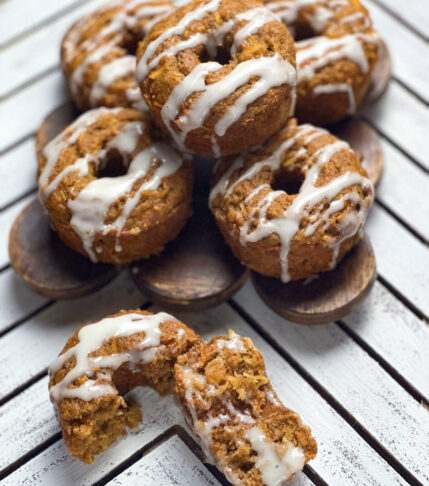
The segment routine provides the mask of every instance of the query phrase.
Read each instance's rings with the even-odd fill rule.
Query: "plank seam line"
[[[340,320],[335,322],[338,327],[359,346],[375,361],[376,361],[383,370],[394,380],[420,404],[421,400],[425,398],[413,385],[384,358],[368,343],[362,338],[354,332],[353,327],[344,320]]]
[[[396,75],[393,75],[393,79],[405,89],[411,95],[418,99],[421,103],[423,103],[426,107],[429,106],[429,101],[425,100],[420,94],[415,91],[407,84],[403,81],[399,79]]]
[[[408,298],[401,294],[401,292],[396,289],[396,287],[387,280],[379,273],[377,273],[377,280],[391,292],[401,303],[417,317],[425,322],[429,322],[429,317],[426,316],[423,311],[420,311]]]
[[[346,408],[325,388],[294,358],[277,343],[275,339],[266,331],[234,300],[230,300],[229,304],[272,348],[280,354],[283,358],[339,415],[348,425],[354,429],[356,433],[390,465],[405,481],[414,486],[424,486],[421,482],[381,444]]]
[[[36,32],[51,24],[62,17],[76,9],[94,0],[81,0],[64,9],[59,11],[55,14],[49,16],[20,33],[7,41],[0,44],[0,52],[5,50],[9,47]]]
[[[4,149],[0,151],[0,156],[4,156],[5,155],[10,151],[16,148],[31,138],[33,138],[36,136],[36,132],[31,132],[18,139],[14,141],[9,145],[4,148]],[[67,102],[67,100],[64,101]]]
[[[52,304],[56,302],[57,301],[52,300],[45,303],[33,311],[29,313],[23,317],[10,324],[10,325],[0,331],[0,338],[4,337],[6,335],[10,332],[12,331],[20,325],[24,323],[28,320],[35,316],[39,313],[45,310],[51,306]]]
[[[382,208],[385,211],[396,221],[408,231],[417,239],[422,243],[428,247],[428,242],[423,235],[422,235],[416,230],[409,225],[402,217],[397,214],[391,209],[383,202],[377,197],[377,190],[375,191],[376,197],[376,204]]]
[[[366,122],[382,137],[386,140],[405,156],[409,161],[413,163],[426,174],[429,174],[429,168],[426,168],[423,164],[418,161],[394,140],[379,127],[374,124],[370,117],[361,114],[361,116],[364,120]]]
[[[56,442],[61,439],[61,431],[58,432],[46,439],[35,447],[22,456],[18,459],[4,468],[4,469],[0,471],[0,481],[1,481],[14,472],[26,463],[38,455]]]
[[[10,201],[6,204],[4,206],[0,207],[0,213],[1,213],[10,208],[14,205],[19,203],[20,202],[24,199],[37,191],[37,187],[33,187],[33,188]]]
[[[413,27],[411,23],[407,21],[402,18],[395,12],[389,8],[383,3],[382,3],[378,0],[371,0],[389,15],[396,19],[396,20],[421,39],[425,41],[429,41],[429,37],[426,37],[421,33]],[[370,6],[368,9],[370,13]]]

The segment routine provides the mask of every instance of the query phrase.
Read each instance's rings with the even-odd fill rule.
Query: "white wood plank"
[[[389,48],[392,59],[393,75],[427,102],[429,101],[429,96],[427,88],[429,80],[429,61],[428,50],[426,42],[405,26],[394,17],[372,0],[365,0],[364,4],[368,8],[375,27],[385,41]]]
[[[378,272],[402,294],[426,315],[429,315],[429,281],[427,272],[429,267],[429,252],[427,246],[420,241],[409,232],[381,207],[374,205],[369,215],[366,227],[366,231],[370,238],[375,252]],[[425,204],[424,199],[420,204]]]
[[[21,211],[28,205],[30,201],[34,199],[34,196],[28,196],[12,206],[0,213],[0,229],[1,227],[0,236],[0,269],[9,263],[8,245],[9,237],[9,233],[14,221]]]
[[[383,175],[376,191],[376,197],[393,212],[427,240],[429,241],[429,206],[426,202],[426,195],[429,194],[429,175],[425,172],[385,139],[381,137],[380,139],[385,157],[385,163]]]
[[[204,466],[182,440],[177,436],[173,436],[146,455],[107,484],[111,485],[124,486],[139,484],[182,485],[220,486],[220,484],[216,479]]]
[[[13,324],[23,319],[47,303],[47,299],[36,294],[26,287],[24,283],[15,275],[13,270],[9,268],[0,273],[0,333]]]
[[[30,138],[17,146],[0,157],[0,179],[2,186],[0,194],[0,208],[5,206],[36,188],[36,181],[37,161],[35,151],[35,143],[34,138]]]
[[[6,395],[45,369],[63,347],[67,336],[72,334],[80,324],[95,320],[125,308],[132,309],[142,304],[144,299],[134,286],[125,271],[124,273],[107,286],[96,293],[81,299],[57,302],[44,311],[36,315],[17,328],[8,333],[0,339],[0,369],[7,369],[8,373],[2,373],[0,377],[0,397]]]
[[[411,2],[406,0],[378,0],[379,3],[385,6],[386,10],[394,13],[412,28],[419,32],[425,39],[429,39],[428,31],[429,15],[428,0],[412,0]]]
[[[8,447],[2,447],[2,453],[0,456],[0,470],[13,463],[21,457],[60,431],[59,425],[54,413],[52,405],[47,395],[48,385],[48,378],[47,375],[0,408],[0,443]]]
[[[386,361],[429,401],[429,370],[428,361],[429,339],[429,326],[423,321],[419,319],[398,300],[381,284],[377,281],[366,300],[353,312],[343,319],[349,329],[364,341]]]
[[[1,116],[5,121],[2,125],[3,132],[0,141],[0,153],[23,138],[35,133],[38,127],[45,117],[53,110],[67,101],[68,97],[66,90],[66,86],[61,72],[57,70],[10,97],[0,103]]]
[[[406,483],[292,368],[235,313],[226,303],[209,311],[198,313],[177,313],[179,317],[207,339],[213,335],[226,333],[229,328],[234,328],[239,334],[250,336],[266,358],[267,370],[280,397],[287,405],[300,413],[304,421],[311,426],[319,446],[318,456],[310,465],[329,485],[367,486],[388,484],[392,486]],[[105,453],[97,458],[95,464],[90,467],[68,456],[62,441],[54,444],[25,464],[4,480],[2,484],[15,486],[27,484],[49,486],[89,485],[103,477],[116,466],[174,424],[184,425],[183,420],[170,398],[162,399],[152,390],[138,388],[131,393],[143,406],[143,424],[125,438],[119,441]],[[48,391],[38,390],[44,395],[28,399],[37,405],[41,399],[48,401]],[[20,423],[11,421],[11,427],[20,427]],[[68,332],[64,328],[64,342]],[[36,431],[28,431],[29,436]]]
[[[429,110],[427,106],[395,81],[391,80],[388,88],[382,98],[375,103],[362,109],[363,116],[368,119],[376,126],[379,131],[397,144],[403,150],[423,166],[429,169],[429,147],[427,137],[427,126],[429,126]]]
[[[76,20],[91,12],[99,6],[107,2],[104,0],[92,0],[84,3],[70,12],[54,21],[45,27],[32,33],[0,52],[0,64],[2,67],[3,75],[0,79],[0,98],[47,71],[59,66],[60,60],[60,48],[62,39],[65,33],[68,29]],[[37,52],[36,56],[29,56],[29,52]]]
[[[253,287],[248,284],[234,298],[290,356],[297,360],[302,367],[325,389],[378,441],[407,469],[425,485],[429,480],[429,464],[424,458],[429,457],[429,424],[427,411],[415,400],[371,358],[335,324],[315,327],[304,326],[290,323],[270,310],[259,300]],[[414,454],[417,449],[419,454]]]
[[[83,0],[62,0],[59,2],[54,2],[51,0],[39,0],[35,1],[21,0],[3,1],[0,5],[0,46],[5,43],[12,41],[15,37],[19,36],[52,17],[59,14],[66,9],[83,2]],[[35,53],[30,51],[29,54]]]

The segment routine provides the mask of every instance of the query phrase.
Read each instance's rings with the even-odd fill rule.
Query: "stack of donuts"
[[[208,155],[218,159],[214,169],[209,204],[217,224],[236,257],[258,273],[288,281],[315,277],[321,272],[331,270],[358,241],[373,197],[373,189],[358,157],[348,145],[325,130],[309,124],[324,125],[338,121],[354,112],[368,90],[378,55],[379,40],[367,12],[357,0],[283,0],[262,2],[258,0],[195,0],[177,5],[167,0],[115,0],[74,24],[63,38],[62,64],[74,103],[84,113],[45,146],[38,142],[40,197],[60,238],[71,248],[96,262],[125,263],[155,255],[179,233],[191,211],[194,164],[204,164],[208,158],[192,158],[192,154]]]
[[[46,145],[37,140],[39,194],[54,229],[65,244],[95,262],[126,263],[158,254],[180,231],[191,212],[194,165],[209,162],[192,154],[216,157],[208,203],[225,240],[240,261],[257,272],[286,282],[317,277],[319,273],[331,270],[359,240],[374,192],[359,158],[346,143],[318,126],[340,121],[356,110],[369,88],[378,56],[379,40],[366,10],[355,0],[195,0],[174,4],[167,0],[114,0],[72,26],[63,38],[62,65],[74,102],[83,113]],[[263,359],[251,341],[233,333],[206,342],[173,316],[136,311],[123,312],[85,326],[72,336],[50,370],[50,394],[58,412],[69,452],[88,463],[140,420],[140,411],[121,396],[135,385],[149,385],[163,395],[173,389],[189,425],[228,480],[237,485],[279,484],[292,478],[316,452],[316,443],[297,415],[282,405],[265,374]]]

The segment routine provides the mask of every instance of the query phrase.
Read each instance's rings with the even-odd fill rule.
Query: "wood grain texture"
[[[56,299],[72,299],[92,293],[106,284],[118,274],[121,269],[120,265],[112,265],[100,263],[94,264],[90,260],[67,247],[51,229],[49,219],[38,200],[34,200],[19,214],[12,227],[9,239],[9,253],[11,265],[17,273],[31,290],[45,297]]]
[[[310,465],[329,485],[346,484],[350,486],[375,486],[381,484],[381,479],[391,486],[405,484],[398,474],[315,392],[291,366],[245,323],[243,319],[226,304],[198,313],[184,311],[177,313],[178,317],[192,327],[206,339],[218,334],[225,334],[230,327],[242,335],[251,337],[266,359],[267,371],[280,397],[284,403],[301,414],[303,420],[311,426],[319,445],[319,452],[317,458]],[[90,485],[103,477],[110,471],[174,424],[184,426],[183,419],[170,398],[161,398],[151,390],[137,387],[132,393],[133,397],[143,405],[143,422],[140,427],[118,442],[105,453],[97,458],[94,465],[86,465],[68,455],[62,441],[57,442],[26,463],[1,483],[7,485],[27,484],[49,486],[59,486]],[[31,396],[27,396],[28,400],[37,405],[42,399],[49,403],[47,390],[34,388]],[[31,421],[24,420],[24,429],[28,431],[29,439],[41,432],[31,428]],[[9,420],[13,427],[22,427],[19,420]],[[20,412],[14,406],[15,414]],[[35,392],[44,394],[37,397]],[[49,325],[41,323],[42,328]],[[42,332],[40,327],[38,334]]]
[[[359,346],[334,323],[316,327],[298,326],[283,319],[257,302],[255,291],[250,285],[245,285],[234,299],[256,322],[263,323],[263,330],[317,382],[327,392],[337,400],[365,430],[423,484],[429,482],[429,464],[425,459],[429,453],[429,423],[427,411],[415,400],[394,380]],[[416,449],[421,452],[415,454]]]
[[[137,286],[149,299],[172,308],[186,308],[197,310],[216,305],[226,300],[240,288],[248,277],[248,270],[235,258],[226,244],[215,223],[207,204],[207,195],[202,195],[194,197],[193,208],[194,214],[188,221],[176,240],[168,244],[163,252],[158,256],[131,264],[131,276]]]
[[[297,323],[309,325],[315,325],[327,323],[340,319],[346,315],[367,296],[376,277],[376,265],[373,251],[368,238],[364,237],[344,258],[334,270],[320,274],[318,278],[309,282],[301,280],[284,284],[280,280],[263,276],[252,271],[252,281],[259,295],[269,307],[285,318]]]

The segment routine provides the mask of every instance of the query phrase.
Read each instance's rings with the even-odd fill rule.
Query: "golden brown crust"
[[[160,343],[157,347],[153,359],[133,362],[126,361],[114,372],[108,367],[98,368],[94,365],[90,376],[95,376],[98,385],[113,386],[111,393],[86,401],[77,397],[63,397],[58,403],[52,398],[57,409],[64,439],[70,453],[85,462],[92,463],[95,455],[102,452],[115,442],[119,436],[126,434],[126,427],[137,427],[141,419],[140,408],[135,404],[126,402],[122,395],[136,386],[151,386],[163,396],[171,390],[173,365],[178,355],[184,352],[200,341],[199,337],[183,323],[172,318],[159,323]],[[103,342],[102,346],[88,355],[92,358],[104,356],[114,356],[121,353],[141,352],[141,344],[147,335],[143,332],[137,332],[127,337],[111,338]],[[61,382],[74,367],[77,359],[72,355],[57,371],[50,372],[50,390]],[[79,331],[84,327],[93,323],[89,323],[77,330],[75,334],[69,338],[60,356],[79,343]],[[121,311],[105,319],[131,314],[149,316],[153,313],[138,310]],[[68,385],[68,389],[79,387],[89,379],[87,372]],[[104,325],[100,322],[94,325]]]
[[[230,331],[230,335],[214,337],[209,343],[200,343],[179,357],[174,368],[175,388],[176,396],[191,427],[201,440],[216,464],[233,484],[242,484],[246,486],[255,486],[263,483],[261,471],[257,463],[258,450],[253,449],[248,434],[249,430],[255,428],[264,433],[266,442],[272,444],[280,458],[291,445],[302,450],[302,466],[316,456],[317,446],[309,428],[301,423],[299,416],[281,403],[266,375],[263,357],[249,338],[243,338]],[[291,480],[296,470],[282,480]]]
[[[207,86],[218,82],[234,71],[240,63],[262,57],[273,57],[275,53],[295,67],[295,53],[291,36],[280,21],[270,21],[261,26],[257,32],[245,38],[236,52],[231,52],[234,36],[248,21],[234,19],[239,14],[264,5],[258,0],[221,0],[217,10],[207,12],[203,18],[189,23],[184,33],[171,36],[162,42],[148,59],[149,62],[162,52],[198,33],[207,34],[210,38],[222,26],[234,21],[233,26],[223,39],[221,48],[217,49],[217,59],[223,66],[218,70],[209,73],[204,79]],[[224,136],[215,135],[214,126],[229,110],[240,96],[254,86],[259,77],[255,76],[213,106],[199,128],[191,130],[185,139],[184,144],[188,150],[196,153],[216,155],[212,143],[215,136],[220,153],[225,154],[237,153],[250,147],[261,143],[278,130],[288,117],[291,110],[293,87],[286,83],[270,88],[266,94],[261,96],[247,106],[242,116],[228,128]],[[160,113],[174,89],[202,62],[210,60],[207,48],[200,42],[197,46],[182,50],[175,55],[164,56],[143,78],[140,85],[144,98],[157,124],[168,134],[170,129],[178,131],[181,124],[179,117],[187,113],[191,105],[201,96],[201,92],[193,92],[179,107],[179,112],[168,128]],[[148,47],[169,29],[176,25],[185,16],[207,2],[207,0],[195,0],[175,11],[156,25],[139,46],[137,54],[138,67]]]
[[[222,234],[234,253],[242,262],[261,274],[278,278],[283,276],[281,260],[282,241],[276,230],[256,241],[240,241],[240,234],[252,234],[261,222],[261,203],[272,195],[274,190],[281,190],[266,207],[267,222],[283,217],[294,201],[305,176],[316,161],[315,154],[340,141],[328,132],[306,125],[297,126],[296,120],[290,120],[286,126],[261,149],[247,154],[244,158],[244,164],[234,169],[220,192],[213,191],[214,198],[211,202],[212,211]],[[362,215],[358,223],[363,224],[373,197],[372,185],[364,178],[364,184],[352,184],[336,194],[333,200],[344,199],[344,205],[327,214],[331,200],[322,199],[323,207],[318,204],[307,213],[303,208],[298,228],[291,241],[286,263],[291,280],[317,277],[318,273],[333,269],[333,257],[337,263],[360,239],[360,229],[356,227],[353,234],[347,235],[346,217]],[[345,147],[335,153],[322,167],[315,187],[325,186],[342,174],[355,173],[366,178],[366,173],[355,153],[349,148]],[[279,153],[279,168],[273,171],[269,165],[262,163],[261,170],[233,186],[236,181],[253,166],[259,162],[269,161],[280,145],[295,138],[289,147]],[[215,185],[226,174],[234,162],[230,157],[221,161],[215,171],[214,180]],[[305,234],[310,225],[318,226],[311,235]],[[347,193],[353,193],[348,200]],[[311,142],[306,142],[307,136]]]
[[[166,9],[164,13],[174,9],[174,5],[167,0],[151,0],[139,3],[134,2],[129,6],[132,0],[124,0],[120,2],[112,2],[100,8],[78,21],[67,31],[62,42],[61,52],[62,68],[68,81],[74,101],[82,111],[99,106],[118,107],[136,107],[140,106],[137,86],[135,82],[133,62],[129,59],[130,69],[120,69],[117,76],[97,93],[97,87],[92,91],[100,77],[100,70],[114,61],[135,55],[137,44],[142,38],[153,21]],[[143,9],[139,15],[139,8]],[[128,90],[134,91],[131,95]]]
[[[368,12],[358,0],[350,0],[331,6],[328,0],[315,0],[299,7],[295,16],[290,14],[291,10],[286,9],[284,0],[279,0],[279,7],[275,7],[276,0],[263,0],[272,5],[272,10],[278,13],[290,11],[283,19],[294,34],[296,40],[298,77],[297,90],[297,102],[295,114],[299,121],[312,123],[319,126],[337,122],[353,112],[355,108],[361,103],[371,84],[371,76],[378,58],[378,36],[372,27],[372,23]],[[339,59],[335,58],[317,68],[312,76],[300,77],[300,70],[308,61],[300,63],[300,54],[310,40],[315,37],[314,41],[318,41],[318,36],[323,36],[330,39],[337,39],[355,34],[362,47],[363,53],[369,68],[364,71],[352,58],[344,55]],[[335,84],[343,85],[341,89],[330,92],[315,92],[321,87]],[[326,20],[317,22],[319,12],[327,14]],[[296,4],[298,0],[289,0],[290,6]],[[344,85],[348,85],[351,92],[345,91]],[[305,42],[299,41],[306,38]]]
[[[70,204],[87,185],[101,177],[113,176],[115,171],[121,173],[126,172],[123,159],[131,160],[143,150],[160,140],[146,116],[136,110],[128,109],[99,109],[85,113],[92,118],[76,139],[66,145],[58,156],[46,182],[42,183],[40,177],[47,163],[46,153],[39,139],[37,143],[39,187],[43,201],[53,227],[63,241],[75,251],[88,255],[81,238],[71,223],[72,214]],[[97,260],[105,262],[127,262],[159,253],[167,242],[175,238],[189,215],[193,175],[191,161],[170,149],[178,161],[183,161],[178,170],[162,179],[158,189],[143,191],[136,205],[121,228],[114,228],[107,231],[96,231],[92,245],[92,250],[96,254]],[[96,156],[89,164],[87,173],[76,170],[64,172],[56,186],[54,182],[58,175],[80,159],[100,153],[129,123],[137,123],[142,128],[135,147],[130,154],[121,153],[120,149],[114,147],[101,157]],[[125,203],[133,197],[144,183],[151,179],[160,163],[155,161],[145,175],[139,178],[130,191],[125,193],[109,206],[104,222],[106,226],[116,221],[124,210]],[[60,136],[70,136],[79,129],[72,126],[65,129]],[[46,191],[50,184],[54,184],[52,192]]]

